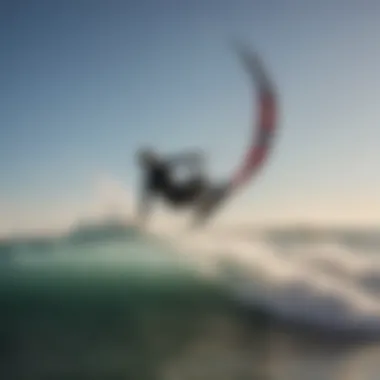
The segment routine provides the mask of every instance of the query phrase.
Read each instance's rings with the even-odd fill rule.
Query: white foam
[[[264,240],[250,240],[231,235],[227,236],[211,230],[196,232],[183,232],[183,225],[177,223],[176,227],[162,226],[151,229],[154,233],[164,238],[187,256],[199,263],[202,268],[212,269],[214,273],[223,274],[223,264],[228,263],[228,267],[238,267],[238,275],[234,271],[234,277],[229,277],[227,283],[238,299],[246,304],[263,306],[272,312],[295,321],[309,323],[323,327],[359,332],[380,333],[380,259],[338,244],[320,244],[296,246],[291,250],[282,250],[276,245]]]

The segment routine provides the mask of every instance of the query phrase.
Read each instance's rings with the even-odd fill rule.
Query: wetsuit
[[[196,202],[207,188],[206,181],[202,173],[204,164],[201,156],[196,153],[185,154],[185,153],[180,155],[170,157],[166,159],[159,159],[144,168],[139,211],[140,217],[145,218],[149,211],[152,198],[156,197],[160,197],[169,205],[176,208],[188,206]],[[174,178],[174,174],[176,167],[185,166],[193,171],[187,180],[179,181]]]

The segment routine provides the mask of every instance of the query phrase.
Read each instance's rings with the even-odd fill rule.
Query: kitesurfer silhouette
[[[138,208],[138,217],[141,222],[145,222],[150,211],[152,198],[160,197],[171,207],[176,208],[193,207],[197,215],[197,220],[199,223],[203,216],[206,216],[227,191],[228,186],[224,184],[220,186],[211,186],[208,179],[204,174],[204,156],[200,151],[186,152],[170,156],[163,156],[159,154],[151,148],[145,148],[138,150],[137,159],[143,174],[142,186]],[[174,176],[175,170],[179,167],[185,167],[189,169],[191,173],[186,180],[177,180]]]

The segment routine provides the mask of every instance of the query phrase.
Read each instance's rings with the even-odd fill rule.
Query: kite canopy
[[[271,148],[274,135],[277,128],[277,104],[275,90],[269,78],[259,57],[255,54],[249,53],[246,48],[239,46],[237,48],[240,57],[258,90],[258,118],[257,123],[253,125],[253,134],[251,142],[242,164],[237,171],[232,177],[231,182],[231,190],[237,189],[244,185],[261,169],[267,158]]]

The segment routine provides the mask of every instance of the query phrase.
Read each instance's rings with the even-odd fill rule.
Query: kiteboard
[[[239,44],[235,46],[237,53],[249,75],[257,92],[256,98],[258,103],[258,118],[256,123],[253,123],[252,132],[252,136],[247,151],[243,157],[242,164],[232,174],[227,182],[218,187],[211,187],[204,192],[195,207],[194,218],[194,225],[204,225],[216,211],[220,209],[221,205],[239,190],[250,182],[264,165],[270,153],[274,136],[277,129],[278,108],[276,92],[273,84],[262,61],[258,55],[249,51],[245,46]]]

